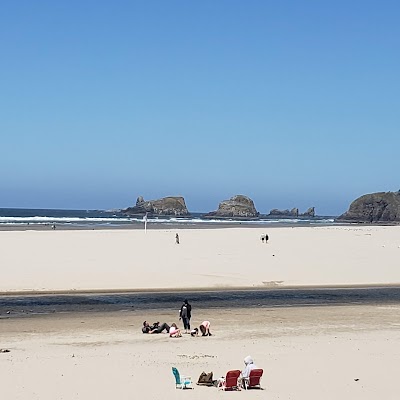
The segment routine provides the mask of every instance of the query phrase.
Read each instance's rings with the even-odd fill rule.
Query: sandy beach
[[[305,307],[299,308],[218,310],[194,309],[192,324],[199,324],[205,317],[212,321],[213,336],[192,338],[189,334],[173,340],[165,334],[143,335],[140,330],[143,319],[172,322],[177,320],[176,311],[168,310],[144,314],[132,312],[119,313],[58,315],[0,320],[0,347],[10,349],[9,353],[0,354],[1,393],[3,399],[102,399],[117,398],[122,400],[136,398],[169,400],[184,398],[198,399],[227,397],[312,400],[316,399],[399,399],[397,378],[400,359],[400,304],[383,306]],[[263,390],[258,390],[224,393],[213,387],[194,386],[194,390],[176,390],[170,367],[175,366],[183,373],[190,374],[195,382],[202,371],[213,372],[215,379],[225,374],[229,369],[243,369],[243,358],[251,354],[257,366],[264,369],[262,381]]]
[[[223,288],[248,287],[276,287],[299,286],[400,284],[400,226],[325,226],[327,227],[266,228],[172,229],[148,230],[146,235],[143,230],[50,230],[0,231],[0,264],[2,268],[2,278],[0,282],[0,292],[112,290]],[[260,237],[262,233],[268,233],[270,238],[267,244],[261,242]],[[180,245],[175,244],[175,233],[180,235]]]
[[[8,400],[98,399],[169,399],[237,396],[256,398],[309,400],[316,399],[398,399],[397,373],[400,362],[400,303],[389,304],[366,304],[339,306],[220,308],[203,308],[193,303],[192,326],[198,326],[204,319],[211,320],[213,336],[193,338],[188,335],[173,340],[165,334],[143,335],[141,331],[142,320],[179,323],[177,312],[179,307],[146,311],[133,309],[111,312],[73,312],[13,317],[2,313],[0,320],[0,348],[10,350],[0,354],[1,397]],[[0,232],[0,263],[2,270],[0,290],[4,294],[55,291],[79,293],[78,291],[220,289],[245,287],[264,288],[315,286],[395,285],[400,282],[400,227],[368,226],[327,226],[322,227],[273,228],[175,229],[148,230],[147,234],[139,230],[33,230]],[[196,381],[202,371],[213,372],[216,379],[232,369],[244,369],[243,358],[251,354],[257,366],[264,369],[263,390],[224,393],[214,388],[194,386],[195,390],[176,390],[170,367],[175,366]],[[261,242],[260,236],[267,232],[270,238],[267,244]],[[175,244],[175,233],[180,235],[180,245]]]

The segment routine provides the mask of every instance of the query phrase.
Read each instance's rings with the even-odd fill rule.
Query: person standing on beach
[[[176,241],[176,244],[180,244],[179,237],[178,233],[177,232],[175,237]]]
[[[191,306],[186,298],[183,304],[181,307],[179,316],[181,320],[182,319],[185,331],[185,333],[189,333],[190,331],[191,308]]]

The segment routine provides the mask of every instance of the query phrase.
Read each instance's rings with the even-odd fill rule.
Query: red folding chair
[[[240,390],[240,386],[238,382],[241,373],[240,370],[230,370],[232,371],[228,371],[225,377],[219,379],[217,387],[221,390]]]
[[[263,374],[263,369],[255,369],[251,370],[248,378],[244,378],[243,381],[245,390],[246,389],[257,388],[261,389],[260,381]]]

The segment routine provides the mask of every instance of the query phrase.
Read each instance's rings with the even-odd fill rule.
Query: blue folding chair
[[[176,388],[183,389],[193,389],[191,377],[187,376],[180,375],[180,374],[177,368],[173,367],[172,366],[172,371],[176,381]]]

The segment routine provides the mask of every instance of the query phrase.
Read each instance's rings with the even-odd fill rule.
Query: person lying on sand
[[[157,334],[163,332],[164,330],[168,333],[170,329],[169,325],[166,323],[165,322],[161,325],[157,322],[150,326],[150,324],[146,321],[143,322],[142,332],[145,333],[152,334],[156,333]]]

